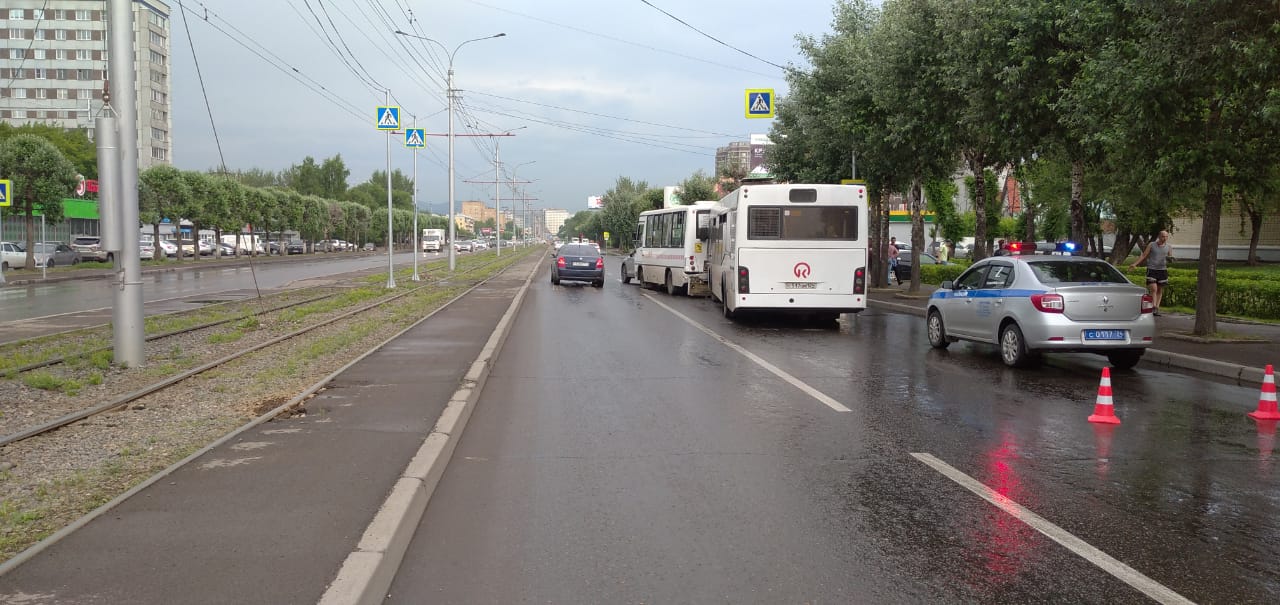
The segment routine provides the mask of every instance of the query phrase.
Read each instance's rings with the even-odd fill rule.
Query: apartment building
[[[493,207],[487,206],[483,201],[461,201],[461,214],[468,216],[480,223],[491,220],[496,220],[496,211]]]
[[[93,121],[102,108],[108,68],[106,2],[99,0],[5,0],[0,11],[0,119],[10,124],[47,123],[70,129],[93,129]],[[158,0],[136,0],[132,3],[135,28],[138,162],[139,168],[172,163],[169,5]]]
[[[547,232],[553,234],[558,233],[561,228],[570,216],[568,210],[549,208],[542,211],[543,217],[542,224]]]

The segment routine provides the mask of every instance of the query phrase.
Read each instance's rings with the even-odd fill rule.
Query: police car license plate
[[[587,267],[589,263],[583,262],[575,262],[571,264],[575,267]]]
[[[816,289],[816,282],[785,282],[785,287],[788,289]]]
[[[1128,337],[1128,330],[1083,330],[1083,339],[1086,341],[1125,341]]]

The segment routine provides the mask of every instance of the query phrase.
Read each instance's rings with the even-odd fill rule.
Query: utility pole
[[[413,150],[413,219],[412,254],[414,259],[412,281],[417,282],[421,281],[418,266],[418,258],[420,251],[418,220],[419,209],[418,204],[418,191],[419,187],[418,180],[418,150],[415,146]],[[416,116],[415,114],[413,126],[416,130]]]
[[[386,288],[395,290],[396,286],[394,275],[394,264],[393,255],[394,251],[393,240],[393,204],[391,170],[391,139],[396,130],[389,130],[386,134],[386,165],[387,177],[386,181],[387,195],[388,227],[387,239],[388,257],[388,275]],[[389,88],[385,92],[385,102],[389,107],[390,103]]]
[[[113,220],[104,221],[103,239],[108,250],[114,253],[117,280],[113,313],[113,358],[116,363],[130,367],[141,367],[145,362],[142,280],[139,253],[138,162],[136,76],[134,65],[134,16],[132,0],[110,0],[107,4],[109,52],[109,81],[117,85],[111,95],[117,109],[116,118],[104,116],[96,119],[96,134],[114,144],[114,151],[99,157],[99,171],[105,186],[103,193],[110,201],[107,209]]]

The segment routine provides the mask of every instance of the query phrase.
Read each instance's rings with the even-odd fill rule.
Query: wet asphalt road
[[[1280,603],[1280,488],[1269,430],[1244,417],[1257,404],[1258,392],[1201,377],[1145,369],[1113,375],[1119,427],[1107,433],[1089,423],[1104,357],[1061,355],[1034,369],[1007,370],[993,348],[958,343],[946,351],[929,350],[922,319],[872,310],[843,318],[837,329],[768,318],[729,322],[709,300],[672,297],[617,282],[614,263],[604,290],[575,285],[551,286],[544,271],[537,279],[392,587],[388,602],[693,602],[774,603],[1151,602],[1144,594],[917,460],[911,453],[929,453],[1187,599],[1207,603]],[[661,307],[660,301],[851,409],[838,412]]]

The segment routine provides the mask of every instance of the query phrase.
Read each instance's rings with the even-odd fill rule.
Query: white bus
[[[699,201],[692,204],[642,212],[637,225],[634,259],[634,276],[641,286],[662,286],[668,294],[682,292],[690,296],[704,296],[708,293],[706,275],[706,233],[712,209],[718,203],[713,201]],[[631,275],[625,273],[622,280],[629,281]]]
[[[867,193],[864,185],[789,184],[745,186],[724,197],[715,208],[709,231],[709,280],[712,297],[720,302],[727,318],[742,310],[797,311],[821,319],[835,320],[842,312],[860,313],[867,305]]]
[[[422,229],[421,246],[422,253],[431,252],[438,252],[442,251],[445,237],[445,229]]]

